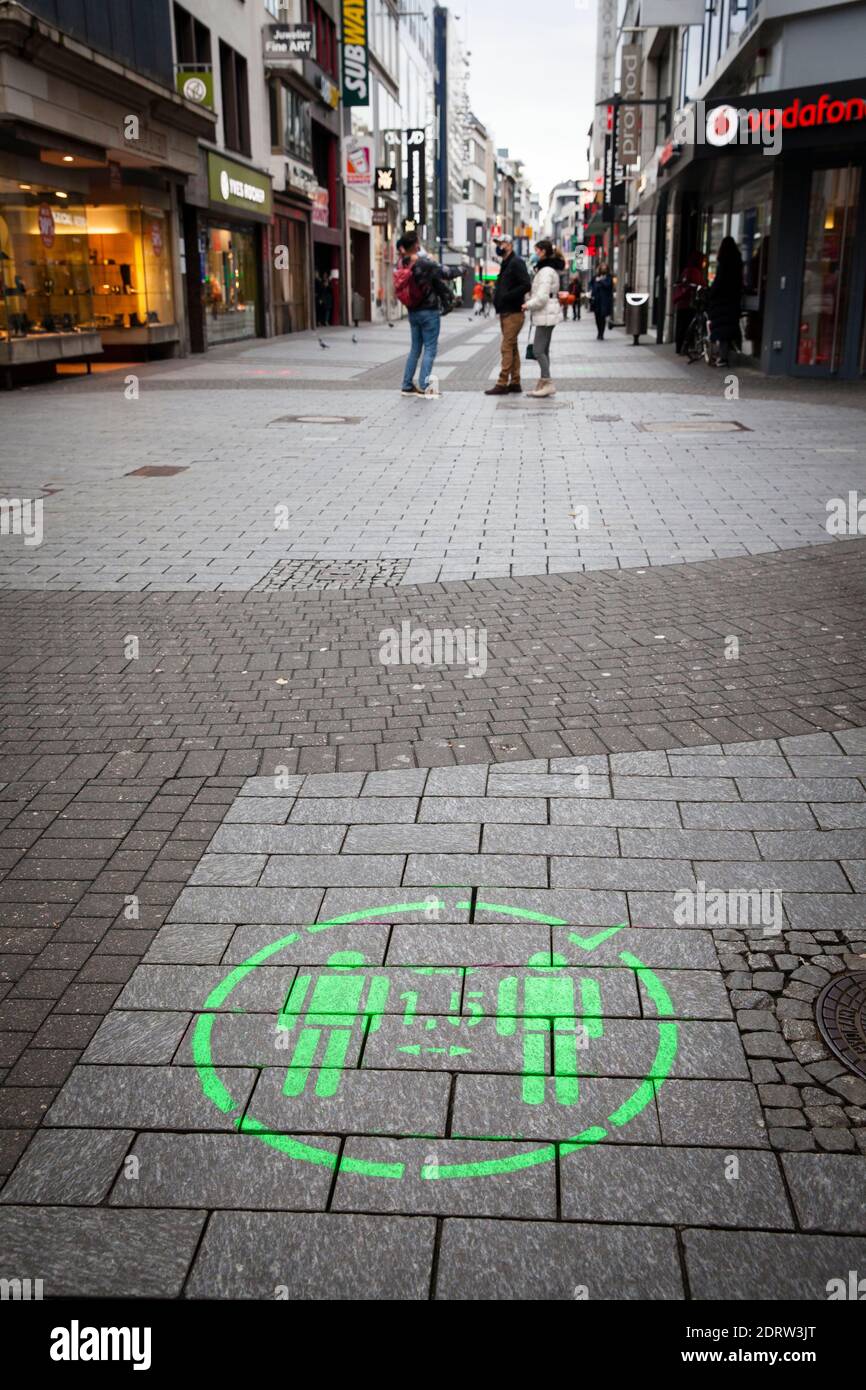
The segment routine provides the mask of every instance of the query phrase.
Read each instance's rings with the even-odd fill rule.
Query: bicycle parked
[[[699,287],[695,292],[694,313],[686,332],[683,350],[690,364],[702,359],[709,364],[712,356],[711,329],[706,303],[706,291]]]

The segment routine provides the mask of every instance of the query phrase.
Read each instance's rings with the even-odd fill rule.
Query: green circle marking
[[[193,1059],[205,1096],[232,1119],[236,1129],[295,1159],[350,1172],[392,1180],[404,1178],[406,1166],[403,1162],[385,1163],[352,1158],[272,1131],[252,1115],[246,1115],[221,1080],[212,1056],[211,1036],[217,1010],[223,1006],[235,989],[254,969],[307,934],[317,934],[338,926],[430,908],[429,900],[369,908],[298,928],[254,953],[236,967],[212,990],[196,1020],[192,1041]],[[677,1053],[678,1033],[671,999],[655,972],[630,952],[621,951],[618,958],[643,984],[657,1012],[658,1044],[650,1070],[629,1097],[599,1123],[571,1136],[529,1151],[523,1150],[500,1158],[460,1164],[420,1164],[419,1175],[422,1179],[470,1178],[513,1172],[554,1160],[558,1145],[562,1156],[605,1139],[610,1128],[619,1129],[637,1117],[647,1106],[670,1074]],[[550,926],[569,926],[563,919],[508,906],[477,902],[475,907]],[[584,937],[572,932],[571,940],[590,952],[622,927],[614,926]],[[455,904],[458,910],[469,909],[468,901]]]

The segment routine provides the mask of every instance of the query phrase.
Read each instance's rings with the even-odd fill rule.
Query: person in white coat
[[[550,344],[553,331],[561,316],[561,306],[559,301],[560,273],[565,269],[565,262],[549,239],[542,239],[536,243],[535,248],[538,258],[529,294],[523,309],[531,314],[534,356],[540,368],[540,379],[535,389],[528,393],[532,397],[549,397],[555,394],[550,368]]]

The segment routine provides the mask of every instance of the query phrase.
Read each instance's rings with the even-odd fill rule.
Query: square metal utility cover
[[[635,422],[636,428],[640,431],[659,434],[680,433],[712,433],[735,432],[751,432],[750,428],[737,421],[717,420],[693,420]]]
[[[184,471],[188,471],[187,466],[170,466],[148,465],[132,471],[125,476],[149,478],[172,476]]]
[[[253,592],[271,592],[283,590],[322,590],[395,586],[401,582],[408,568],[409,559],[342,560],[320,559],[281,559],[254,587]]]
[[[528,393],[524,393],[523,397],[518,399],[515,392],[514,399],[497,402],[497,410],[520,411],[524,413],[545,414],[553,411],[572,408],[572,403],[567,401],[555,400],[548,398],[527,399]]]
[[[305,415],[286,415],[273,419],[269,424],[282,424],[297,423],[313,425],[322,425],[355,424],[359,423],[363,417],[358,417],[324,414],[319,415],[313,414]]]
[[[589,422],[600,423],[608,423],[621,422],[622,417],[611,415],[590,415],[586,417]]]

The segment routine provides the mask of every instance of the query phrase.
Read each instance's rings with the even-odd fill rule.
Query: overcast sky
[[[544,212],[552,185],[566,178],[586,176],[587,131],[593,117],[595,60],[596,0],[491,0],[449,0],[453,13],[460,16],[458,30],[471,53],[469,90],[473,112],[491,129],[496,147],[507,147],[511,155],[524,160],[534,191],[539,195]]]

